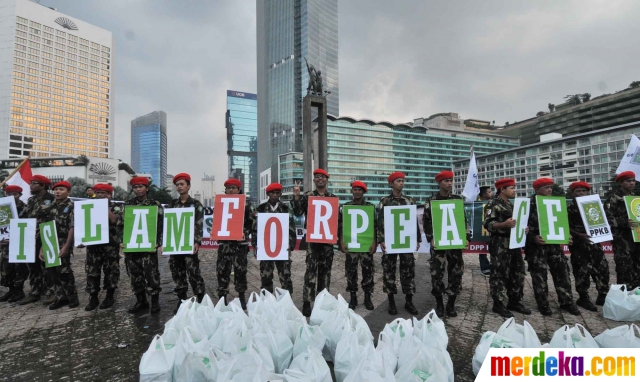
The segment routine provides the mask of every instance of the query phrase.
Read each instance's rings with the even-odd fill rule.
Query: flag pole
[[[30,156],[29,156],[23,160],[4,180],[0,184],[0,188],[2,188],[9,179],[11,179],[12,176],[19,171],[22,166],[30,159]]]

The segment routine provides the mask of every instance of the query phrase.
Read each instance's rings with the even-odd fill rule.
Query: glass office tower
[[[166,183],[167,165],[167,117],[165,112],[161,111],[155,111],[151,113],[134,119],[131,123],[131,165],[136,172],[143,174],[151,174],[153,183],[159,187],[164,187],[168,184]]]
[[[257,143],[257,94],[227,90],[227,108],[226,117],[228,168],[229,176],[235,178],[240,179],[243,185],[244,192],[247,196],[247,200],[255,204],[258,203]]]

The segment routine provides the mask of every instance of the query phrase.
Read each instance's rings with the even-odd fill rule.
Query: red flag
[[[30,188],[30,184],[32,176],[32,171],[30,165],[30,161],[26,160],[20,168],[5,184],[8,185],[15,185],[21,187],[23,191],[22,192],[21,200],[26,203],[31,196]]]

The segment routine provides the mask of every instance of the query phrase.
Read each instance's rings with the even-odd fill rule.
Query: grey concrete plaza
[[[167,258],[163,257],[160,263],[163,290],[161,296],[162,311],[158,314],[146,313],[135,315],[126,312],[133,299],[128,277],[122,261],[120,286],[116,294],[117,304],[109,309],[84,312],[88,297],[84,290],[86,285],[84,250],[77,250],[72,260],[81,306],[72,310],[65,306],[56,311],[50,311],[40,302],[24,306],[6,303],[0,303],[0,381],[138,381],[138,363],[154,335],[163,331],[163,325],[172,315],[177,299],[173,292],[173,286]],[[462,293],[458,300],[458,318],[444,318],[449,338],[449,349],[453,362],[457,381],[474,381],[470,360],[482,334],[488,330],[497,330],[504,320],[492,312],[488,279],[479,272],[478,255],[464,255],[465,267]],[[623,324],[604,319],[601,310],[597,314],[580,308],[581,316],[573,316],[559,310],[550,276],[550,300],[554,315],[546,318],[537,312],[529,275],[527,275],[525,290],[525,303],[535,312],[527,317],[515,313],[519,323],[525,318],[536,329],[541,341],[548,342],[555,331],[563,325],[581,323],[595,336],[605,330]],[[386,296],[382,293],[382,272],[379,256],[376,260],[374,311],[368,311],[362,306],[363,292],[359,292],[360,305],[354,310],[364,317],[376,338],[386,323],[397,317],[411,318],[404,308],[404,296],[397,295],[398,316],[390,316],[387,312]],[[417,294],[414,299],[420,318],[436,305],[431,293],[428,255],[420,254],[416,262],[416,276]],[[212,297],[216,295],[215,261],[216,251],[201,251],[201,268],[206,284],[207,293]],[[333,295],[342,294],[348,300],[344,270],[344,255],[336,251],[333,265],[331,291]],[[304,253],[298,251],[293,254],[294,301],[300,310],[302,306],[301,292],[305,268]],[[260,286],[258,262],[250,255],[248,281],[250,290],[258,290]],[[613,281],[615,281],[613,258],[608,256]],[[595,297],[594,285],[590,296]]]

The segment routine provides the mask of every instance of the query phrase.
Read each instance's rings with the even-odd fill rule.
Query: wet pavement
[[[167,258],[160,258],[162,290],[160,298],[162,309],[158,314],[130,314],[125,310],[134,300],[124,265],[121,260],[121,278],[114,308],[84,312],[89,297],[84,291],[86,280],[84,268],[84,250],[77,250],[72,262],[81,304],[78,308],[70,309],[66,306],[51,312],[40,302],[24,306],[0,302],[0,381],[137,381],[139,360],[155,334],[162,333],[165,323],[172,315],[177,299],[173,293],[173,286]],[[457,381],[474,381],[470,360],[482,334],[488,330],[496,331],[504,320],[491,311],[488,279],[479,272],[478,255],[465,255],[465,273],[463,277],[463,291],[457,302],[458,317],[444,319],[449,337],[449,350],[453,363]],[[548,342],[556,330],[565,324],[581,323],[595,336],[604,330],[624,324],[604,319],[601,312],[590,312],[580,308],[581,316],[573,316],[559,310],[550,276],[550,302],[555,315],[546,318],[537,312],[529,275],[527,275],[525,290],[525,304],[535,311],[525,318],[536,330],[542,342]],[[382,294],[382,269],[378,259],[375,266],[375,292],[373,298],[376,309],[369,311],[362,306],[363,292],[359,292],[360,305],[354,311],[364,317],[376,339],[385,324],[398,317],[411,318],[404,308],[404,295],[395,296],[399,314],[395,316],[388,315],[386,295]],[[421,318],[436,305],[431,293],[428,256],[420,255],[416,262],[416,279],[417,293],[413,300]],[[205,279],[207,293],[213,297],[217,286],[215,275],[215,251],[201,251],[201,271]],[[294,290],[293,298],[298,308],[302,307],[301,292],[305,268],[304,252],[294,252],[292,269]],[[337,251],[333,263],[331,292],[336,295],[340,292],[348,300],[344,270],[344,256]],[[250,255],[248,278],[249,291],[258,291],[260,286],[258,262]],[[608,256],[613,281],[615,282],[613,258]],[[515,312],[518,323],[526,317]],[[237,296],[231,285],[231,296]],[[591,296],[596,297],[593,285]]]

